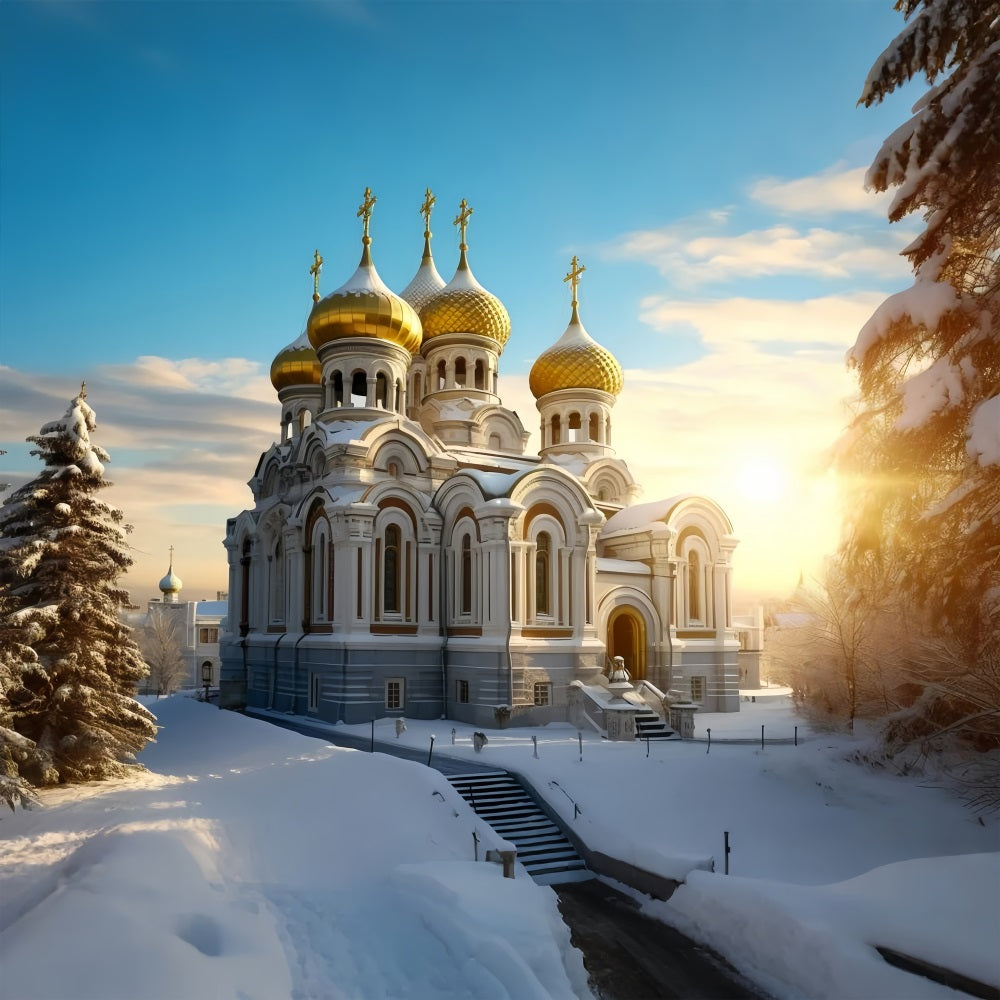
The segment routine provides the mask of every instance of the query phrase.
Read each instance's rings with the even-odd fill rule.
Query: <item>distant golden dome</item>
[[[580,321],[576,304],[574,302],[571,320],[566,330],[555,344],[537,358],[529,373],[529,388],[536,399],[555,391],[566,389],[595,389],[617,396],[621,392],[624,380],[622,368],[613,355],[590,337]]]
[[[274,388],[279,391],[292,386],[309,386],[321,384],[322,369],[315,351],[309,342],[308,335],[304,332],[298,338],[279,352],[272,362],[270,376]]]
[[[480,285],[469,268],[464,247],[463,247],[458,268],[452,280],[427,303],[420,312],[420,317],[425,343],[434,337],[447,334],[460,333],[473,334],[489,338],[496,342],[502,350],[510,335],[510,318],[501,301]]]
[[[406,300],[392,292],[381,280],[375,269],[366,243],[358,269],[348,282],[315,304],[308,319],[307,330],[309,340],[317,352],[326,344],[345,338],[372,338],[394,343],[412,353],[419,349],[422,337],[420,320],[415,310]]]

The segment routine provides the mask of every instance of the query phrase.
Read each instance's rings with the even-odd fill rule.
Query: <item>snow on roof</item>
[[[581,477],[592,460],[592,456],[587,456],[575,454],[556,454],[548,456],[546,460],[558,465],[576,476]]]
[[[198,601],[196,611],[198,615],[207,616],[225,616],[228,612],[228,601],[213,601],[205,600],[203,601]]]
[[[596,563],[598,573],[612,573],[642,575],[648,575],[652,572],[649,567],[640,562],[622,559],[598,557]]]
[[[692,494],[680,494],[672,498],[633,505],[617,512],[606,522],[601,535],[606,536],[614,532],[635,530],[644,528],[658,522],[665,522],[673,509],[681,501]]]
[[[508,496],[519,478],[526,474],[527,470],[521,470],[511,473],[492,472],[479,469],[463,469],[462,471],[476,482],[485,497],[489,499]]]

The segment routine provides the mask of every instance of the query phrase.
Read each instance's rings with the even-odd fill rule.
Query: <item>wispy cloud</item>
[[[771,177],[762,178],[750,187],[750,196],[754,201],[785,214],[812,217],[820,217],[843,213],[868,213],[885,219],[892,194],[866,191],[864,183],[866,167],[847,168],[844,164],[837,164],[818,174],[804,178],[786,179]]]

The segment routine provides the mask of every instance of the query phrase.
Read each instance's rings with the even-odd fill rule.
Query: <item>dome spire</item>
[[[324,261],[317,248],[314,252],[314,257],[313,262],[309,269],[310,274],[314,280],[314,286],[313,299],[314,303],[320,301],[319,288],[319,279]]]
[[[463,198],[460,204],[459,213],[452,224],[459,227],[460,235],[460,261],[458,267],[459,270],[468,270],[468,265],[466,255],[468,249],[467,240],[467,229],[468,221],[474,210],[468,206],[467,200]]]
[[[373,208],[377,201],[376,197],[372,195],[370,187],[366,186],[362,202],[357,211],[356,216],[363,219],[363,233],[362,242],[364,247],[362,257],[361,266],[371,266],[371,260],[369,248],[372,241],[368,231]]]
[[[571,303],[573,312],[571,322],[579,323],[578,308],[578,290],[580,275],[586,271],[586,267],[579,264],[578,256],[574,255],[571,262],[571,268],[563,280],[565,282],[570,282],[572,291],[572,299]]]
[[[431,257],[430,245],[430,241],[432,234],[430,230],[430,220],[433,207],[436,202],[436,198],[432,193],[431,189],[428,187],[425,192],[425,199],[420,209],[420,214],[424,217],[425,223],[424,238],[425,242],[424,247],[424,259]]]

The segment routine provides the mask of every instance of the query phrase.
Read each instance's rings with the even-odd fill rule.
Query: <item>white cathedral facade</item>
[[[316,252],[314,304],[304,333],[275,357],[270,374],[280,402],[280,438],[263,453],[250,483],[255,505],[229,520],[225,542],[230,566],[228,627],[221,640],[221,705],[269,709],[357,724],[385,716],[444,717],[482,726],[542,724],[588,714],[599,728],[612,658],[622,656],[633,686],[649,704],[668,691],[709,711],[739,710],[740,657],[730,598],[735,537],[727,515],[709,499],[683,494],[660,502],[636,504],[637,485],[612,446],[612,410],[624,384],[621,366],[583,327],[576,299],[580,269],[575,258],[566,279],[573,289],[569,325],[531,368],[530,385],[540,416],[540,452],[525,454],[529,434],[500,396],[499,361],[512,328],[503,303],[477,282],[469,265],[465,232],[471,209],[461,203],[459,267],[448,284],[439,276],[430,249],[431,193],[427,191],[423,258],[411,283],[397,295],[380,280],[373,263],[369,225],[375,199],[365,190],[361,263],[348,282],[322,299],[317,288],[322,258]]]

